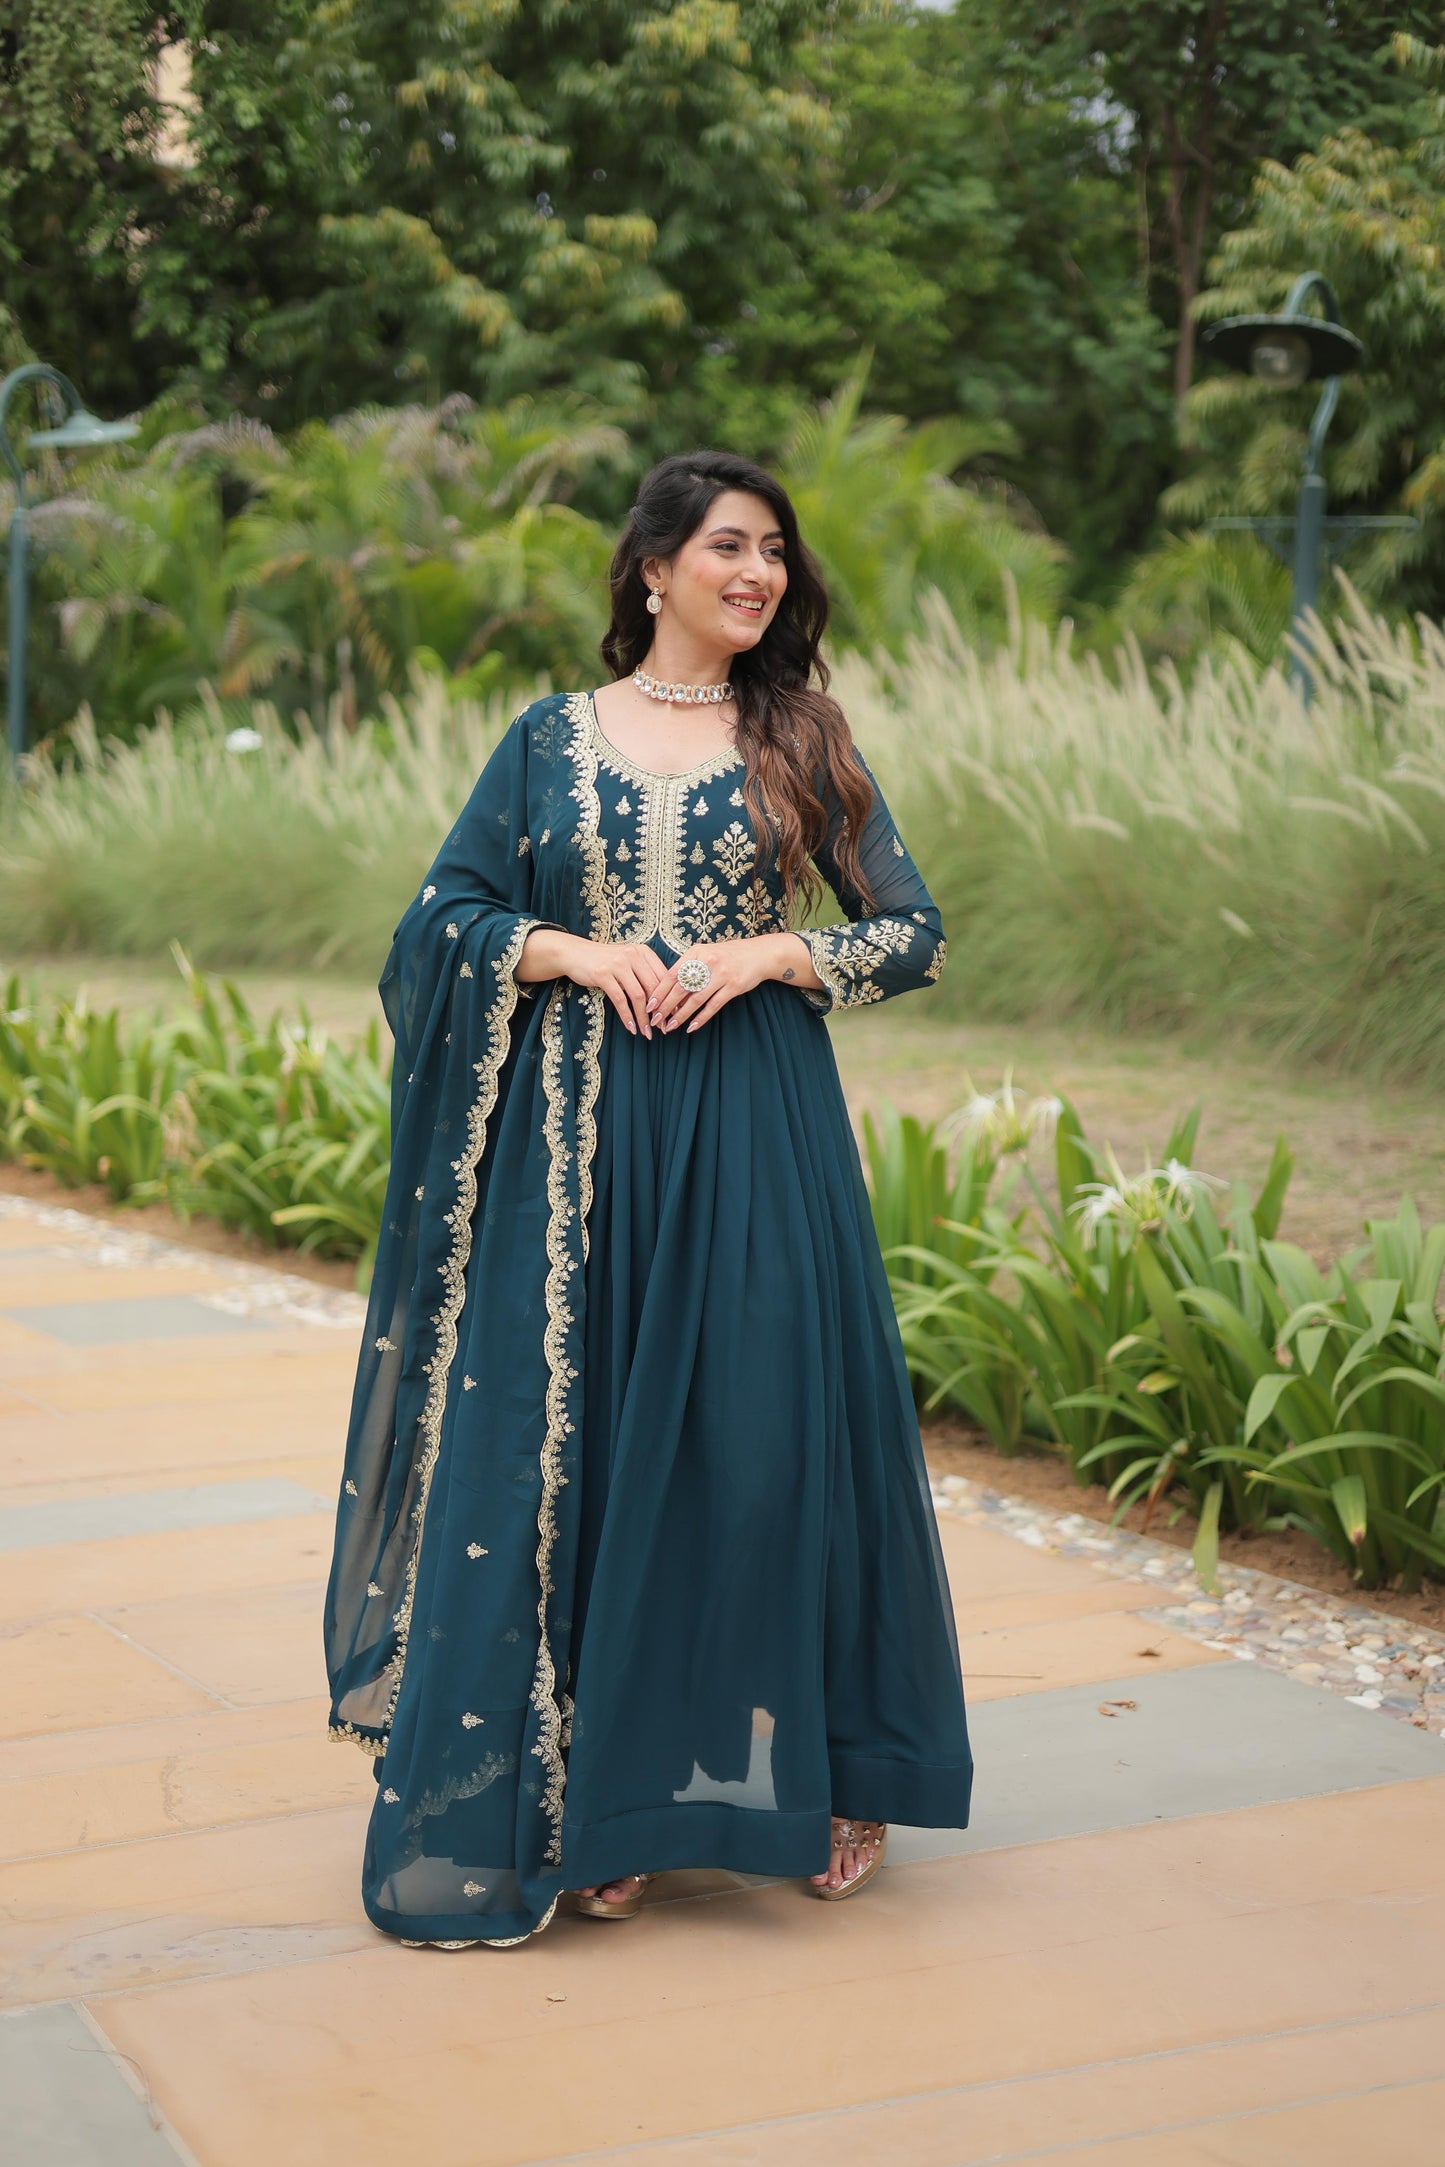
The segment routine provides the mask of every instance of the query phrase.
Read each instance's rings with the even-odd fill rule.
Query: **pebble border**
[[[1445,1635],[1243,1565],[1219,1562],[1220,1597],[1212,1597],[1201,1587],[1189,1553],[1150,1537],[1108,1526],[1079,1513],[1063,1513],[984,1487],[961,1475],[942,1475],[933,1479],[933,1499],[940,1513],[1003,1533],[1060,1557],[1084,1559],[1113,1576],[1156,1585],[1167,1600],[1138,1614],[1220,1651],[1339,1694],[1354,1705],[1384,1713],[1445,1738]]]
[[[268,1321],[298,1323],[359,1332],[366,1321],[366,1301],[358,1294],[328,1287],[270,1265],[255,1264],[202,1250],[134,1229],[99,1220],[77,1210],[0,1192],[0,1220],[19,1220],[66,1237],[64,1246],[90,1263],[108,1268],[165,1264],[212,1269],[222,1283],[214,1291],[196,1292],[194,1299],[225,1314]]]

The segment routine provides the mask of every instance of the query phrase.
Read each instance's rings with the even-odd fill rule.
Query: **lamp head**
[[[1309,380],[1334,377],[1362,368],[1366,355],[1361,341],[1340,325],[1306,313],[1233,317],[1210,325],[1201,333],[1201,344],[1212,357],[1274,386],[1291,387]]]
[[[104,421],[83,407],[76,407],[61,425],[53,429],[34,432],[27,438],[30,446],[57,449],[88,448],[132,439],[138,434],[139,426],[135,421]]]

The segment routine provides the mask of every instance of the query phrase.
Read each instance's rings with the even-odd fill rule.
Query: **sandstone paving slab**
[[[320,1575],[299,1584],[233,1589],[124,1605],[100,1613],[106,1622],[136,1646],[193,1678],[234,1707],[297,1699],[324,1691],[327,1684],[320,1627],[326,1580]]]
[[[368,1804],[375,1785],[369,1770],[357,1765],[360,1756],[343,1754],[313,1719],[299,1736],[280,1738],[249,1738],[226,1745],[224,1732],[208,1740],[203,1750],[133,1758],[87,1769],[0,1778],[0,1860],[34,1858],[245,1821],[264,1821],[331,1807]]]
[[[101,1270],[82,1256],[59,1250],[11,1262],[14,1253],[0,1249],[0,1314],[43,1300],[46,1305],[75,1301],[90,1303],[115,1299],[167,1295],[213,1296],[228,1284],[223,1273],[198,1260],[190,1264],[158,1265]]]
[[[1440,2155],[1442,2118],[1445,2114],[1445,2079],[1434,2082],[1381,2087],[1362,2094],[1334,2092],[1321,2099],[1246,2117],[1215,2117],[1184,2130],[1151,2132],[1139,2138],[1087,2146],[1072,2156],[1092,2167],[1352,2167],[1366,2159],[1388,2160],[1402,2167],[1433,2167]]]
[[[78,1496],[111,1495],[145,1486],[251,1479],[293,1479],[333,1498],[340,1485],[337,1447],[318,1452],[317,1446],[344,1434],[349,1381],[337,1379],[333,1390],[244,1399],[235,1395],[220,1405],[197,1402],[69,1413],[27,1405],[24,1415],[0,1424],[0,1505],[54,1502]]]
[[[18,1394],[63,1413],[118,1412],[132,1408],[189,1403],[201,1424],[228,1399],[247,1401],[257,1426],[264,1431],[269,1402],[278,1402],[281,1412],[297,1393],[340,1389],[349,1394],[355,1359],[339,1357],[334,1348],[318,1353],[305,1344],[276,1353],[257,1347],[244,1361],[236,1358],[233,1339],[185,1342],[188,1359],[156,1363],[152,1346],[121,1346],[106,1349],[103,1363],[81,1350],[56,1349],[58,1359],[49,1367],[38,1367],[34,1359],[42,1343],[33,1337],[24,1357],[0,1355],[0,1376]]]
[[[0,2158],[18,2167],[184,2167],[195,2167],[194,2156],[172,2133],[123,2060],[112,2051],[82,2009],[65,2003],[0,2016]]]
[[[1052,1841],[1058,1838],[1445,1775],[1445,1742],[1401,1725],[1387,1727],[1336,1697],[1260,1669],[1218,1665],[1197,1669],[1164,1670],[975,1707],[970,1723],[978,1771],[969,1830],[896,1829],[890,1836],[890,1853],[900,1861]]]
[[[75,1851],[0,1866],[0,2004],[17,2006],[175,1980],[293,1965],[319,1954],[372,1947],[377,1938],[361,1912],[356,1890],[367,1809],[355,1805]]]
[[[156,1292],[143,1294],[110,1294],[108,1298],[90,1299],[60,1295],[41,1303],[30,1302],[22,1306],[0,1303],[0,1317],[70,1346],[89,1347],[191,1339],[212,1339],[228,1334],[265,1332],[265,1323],[215,1307],[193,1293]]]
[[[0,1738],[85,1726],[112,1718],[119,1708],[136,1717],[175,1714],[216,1704],[216,1697],[90,1617],[55,1617],[11,1626],[4,1635],[6,1690],[0,1701]]]
[[[1025,1622],[959,1632],[959,1649],[967,1691],[972,1705],[1092,1681],[1102,1681],[1184,1667],[1206,1667],[1225,1661],[1224,1656],[1175,1631],[1144,1623],[1129,1610],[1109,1610],[1073,1618],[1062,1631],[1057,1621]]]
[[[1445,1736],[1445,1634],[1341,1598],[1246,1567],[1220,1562],[1215,1591],[1201,1588],[1188,1553],[1157,1540],[990,1490],[952,1474],[935,1483],[935,1500],[946,1520],[959,1520],[982,1531],[1009,1534],[1036,1551],[1069,1563],[1090,1561],[1104,1574],[1157,1588],[1160,1600],[1142,1615],[1243,1661],[1261,1664]]]
[[[257,1747],[308,1735],[326,1738],[328,1706],[325,1696],[234,1711],[212,1703],[198,1713],[147,1719],[117,1719],[97,1726],[40,1734],[0,1742],[0,1783],[54,1774],[80,1775],[137,1761],[221,1751],[242,1743]],[[371,1771],[355,1748],[344,1752],[336,1742],[328,1740],[340,1761]]]
[[[104,1611],[164,1589],[172,1598],[320,1579],[329,1565],[335,1511],[328,1509],[145,1535],[123,1536],[9,1552],[0,1576],[0,1621],[78,1611]],[[291,1497],[315,1499],[318,1492],[282,1478],[275,1487]]]
[[[795,1885],[650,1907],[625,1937],[568,1920],[518,1954],[387,1950],[94,2002],[105,2032],[137,2059],[174,2123],[210,2167],[234,2167],[270,2152],[302,2167],[350,2156],[379,2163],[424,2156],[431,2167],[494,2167],[870,2102],[884,2086],[895,2095],[1014,2078],[1319,2025],[1352,2023],[1445,1999],[1443,1867],[1418,1869],[1407,1901],[1390,1900],[1390,1868],[1327,1879],[1341,1842],[1324,1833],[1304,1900],[1276,1895],[1231,1834],[1259,1812],[1170,1825],[1162,1852],[1153,1831],[1109,1834],[1046,1847],[1056,1872],[1040,1877],[1034,1849],[892,1869],[856,1908],[817,1906]],[[1331,1800],[1271,1810],[1266,1852],[1308,1840],[1289,1817],[1358,1811]],[[1192,1853],[1203,1885],[1180,1887],[1157,1870]],[[1370,1794],[1380,1830],[1401,1822],[1385,1792]]]
[[[606,2167],[878,2167],[882,2161],[909,2167],[994,2167],[997,2162],[1090,2154],[1089,2147],[1135,2137],[1157,2141],[1193,2123],[1192,2138],[1212,2142],[1223,2107],[1231,2120],[1258,2116],[1305,2099],[1337,2101],[1346,2081],[1352,2097],[1378,2096],[1384,2089],[1429,2083],[1440,2074],[1445,2002],[1362,2021],[1307,2027],[1245,2041],[1211,2041],[1165,2054],[1130,2054],[1088,2066],[887,2098],[812,2115],[710,2129],[698,2135],[605,2151]],[[1309,2158],[1308,2167],[1354,2167],[1357,2160],[1385,2156],[1378,2144],[1347,2151],[1331,2132]],[[592,2147],[553,2159],[548,2167],[582,2167],[605,2156]],[[1390,2154],[1399,2167],[1411,2167],[1411,2151]],[[1215,2167],[1226,2152],[1199,2155]]]
[[[41,1546],[91,1543],[117,1537],[213,1527],[218,1524],[264,1520],[326,1510],[329,1500],[292,1482],[262,1479],[221,1484],[179,1485],[0,1507],[0,1551],[22,1551]]]

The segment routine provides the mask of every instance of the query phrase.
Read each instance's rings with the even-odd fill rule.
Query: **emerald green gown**
[[[325,1619],[334,1731],[374,1755],[377,1785],[363,1868],[363,1903],[376,1926],[407,1941],[515,1943],[548,1923],[560,1891],[636,1872],[698,1866],[802,1877],[827,1865],[831,1813],[940,1827],[965,1825],[972,1777],[956,1643],[911,1390],[824,1015],[930,983],[945,957],[940,918],[877,790],[859,849],[875,905],[865,919],[833,857],[841,808],[817,857],[847,922],[804,933],[823,992],[765,982],[694,1032],[632,1036],[597,990],[515,980],[522,943],[537,924],[651,945],[660,956],[785,925],[776,867],[758,867],[734,751],[668,777],[637,767],[607,742],[589,694],[541,699],[512,725],[399,927],[380,987],[395,1039],[392,1175],[354,1398]]]

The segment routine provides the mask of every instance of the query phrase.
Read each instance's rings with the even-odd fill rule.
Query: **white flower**
[[[999,1091],[981,1094],[965,1076],[971,1097],[951,1121],[967,1135],[982,1140],[999,1156],[1025,1152],[1035,1137],[1047,1138],[1054,1131],[1063,1103],[1053,1095],[1033,1099],[1022,1109],[1016,1100],[1010,1068]]]
[[[1082,1184],[1079,1200],[1072,1206],[1086,1240],[1093,1243],[1104,1224],[1117,1224],[1127,1248],[1140,1236],[1161,1231],[1170,1218],[1187,1222],[1199,1198],[1228,1184],[1170,1159],[1163,1168],[1147,1168],[1137,1176],[1125,1177],[1111,1148],[1107,1152],[1112,1181]]]
[[[226,749],[234,753],[247,754],[260,750],[263,746],[264,740],[261,732],[251,726],[240,726],[229,731],[224,740]]]

